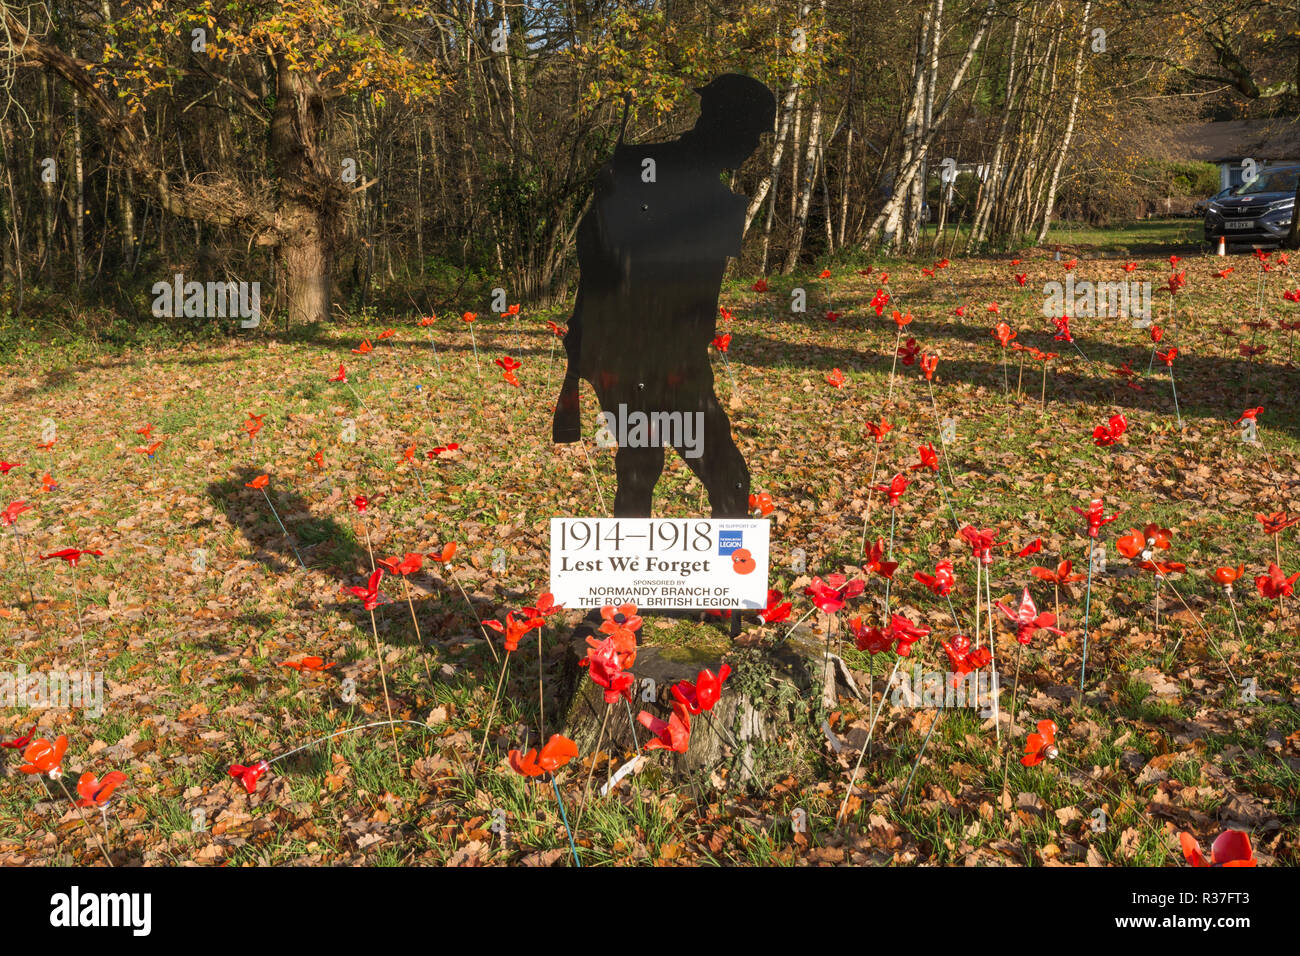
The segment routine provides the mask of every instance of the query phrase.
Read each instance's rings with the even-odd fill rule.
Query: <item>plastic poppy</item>
[[[369,507],[370,501],[365,495],[357,495],[352,501],[352,503],[359,513],[365,513]]]
[[[1030,569],[1031,575],[1042,580],[1052,583],[1059,588],[1075,582],[1084,580],[1086,576],[1081,573],[1072,573],[1072,561],[1062,559],[1054,570],[1044,567],[1035,567]]]
[[[874,490],[888,493],[888,503],[890,507],[896,507],[899,503],[909,484],[909,482],[905,475],[900,473],[895,475],[888,485],[880,485],[874,486]]]
[[[869,304],[875,311],[878,317],[883,316],[883,312],[890,299],[890,295],[879,287]]]
[[[750,494],[748,501],[750,512],[757,510],[761,516],[765,516],[771,513],[774,509],[773,499],[770,493],[766,492],[762,492],[758,494]]]
[[[894,573],[899,565],[898,562],[886,561],[886,550],[883,538],[877,538],[875,542],[868,547],[866,554],[868,563],[862,567],[867,574],[875,573],[891,581]]]
[[[1075,506],[1070,506],[1072,510],[1087,520],[1087,532],[1090,537],[1097,538],[1101,527],[1117,519],[1117,515],[1104,516],[1103,502],[1101,498],[1092,500],[1086,510]]]
[[[892,317],[896,325],[900,330],[904,327],[912,322],[913,318],[910,312],[904,313],[894,310],[892,313]]]
[[[228,774],[242,783],[247,793],[251,794],[255,792],[260,777],[271,768],[268,761],[264,759],[253,765],[247,766],[236,764],[231,765],[228,770]]]
[[[720,698],[722,685],[732,671],[729,665],[723,663],[716,675],[709,668],[699,671],[696,682],[680,681],[671,688],[671,695],[686,708],[690,714],[697,715],[711,710]]]
[[[13,501],[0,514],[0,525],[9,526],[13,524],[20,515],[32,509],[25,501]]]
[[[1256,513],[1255,517],[1261,524],[1265,534],[1276,534],[1300,521],[1300,516],[1290,517],[1284,512],[1265,514]]]
[[[903,345],[896,349],[896,355],[906,367],[915,364],[920,355],[920,348],[915,339],[909,337]]]
[[[12,462],[0,461],[0,475],[7,475],[13,469],[22,465],[22,462]]]
[[[329,378],[329,382],[338,382],[347,383],[348,379],[344,365],[340,364],[337,372],[334,376]]]
[[[950,666],[955,674],[954,686],[959,683],[962,676],[987,666],[991,661],[991,651],[986,647],[972,649],[970,639],[965,635],[958,634],[949,642],[941,642],[941,646],[948,658]]]
[[[1270,563],[1266,574],[1255,577],[1256,587],[1262,595],[1271,600],[1293,595],[1295,582],[1300,578],[1300,571],[1288,577],[1275,563]]]
[[[751,287],[754,292],[764,292],[768,291],[768,284],[765,279],[760,278]]]
[[[395,556],[387,559],[380,559],[377,563],[391,574],[407,576],[421,570],[424,555],[420,553],[406,553],[403,558],[399,559]]]
[[[368,354],[373,351],[373,346],[370,341],[367,339],[362,341],[358,347],[351,350],[354,354],[359,354],[363,355]]]
[[[38,726],[34,724],[27,734],[21,736],[10,741],[0,741],[0,748],[13,749],[21,749],[27,746],[32,740]]]
[[[938,562],[935,566],[933,575],[918,571],[913,574],[914,579],[922,584],[934,594],[938,596],[946,596],[951,593],[955,585],[954,565],[952,561],[945,560]]]
[[[847,379],[838,367],[826,376],[825,379],[832,387],[839,388],[843,387]]]
[[[601,633],[611,634],[620,629],[634,632],[641,627],[643,620],[637,613],[637,608],[635,604],[628,603],[619,606],[607,605],[601,608],[602,624],[600,628]]]
[[[528,606],[521,609],[531,618],[544,618],[549,617],[564,610],[564,605],[555,603],[553,595],[548,591],[540,594],[534,606]]]
[[[960,528],[959,535],[971,545],[973,555],[982,565],[992,565],[992,549],[1007,542],[995,541],[995,534],[992,529],[979,530],[970,525]]]
[[[804,594],[812,599],[815,606],[825,614],[834,614],[844,609],[847,600],[857,597],[865,590],[865,582],[859,578],[848,582],[842,574],[831,574],[825,581],[820,577],[815,577],[804,590]]]
[[[680,702],[673,702],[672,713],[668,721],[664,721],[645,711],[638,712],[638,721],[653,733],[655,737],[645,744],[645,750],[663,749],[684,754],[688,749],[690,737],[690,720],[686,706]]]
[[[857,649],[874,655],[889,650],[895,641],[892,634],[878,627],[864,627],[861,617],[855,617],[849,621],[850,630],[853,635]]]
[[[427,453],[427,457],[431,460],[440,457],[445,454],[458,451],[460,447],[458,443],[450,443],[445,446],[438,446]]]
[[[74,568],[78,565],[81,558],[87,555],[98,556],[102,556],[103,552],[99,550],[80,549],[70,548],[49,554],[40,556],[40,560],[47,560],[57,558],[65,561]]]
[[[993,328],[991,333],[997,340],[1002,348],[1006,348],[1009,343],[1015,338],[1017,333],[1005,322],[1000,322]]]
[[[1116,414],[1109,419],[1106,425],[1097,425],[1093,431],[1093,439],[1095,444],[1103,447],[1112,445],[1123,435],[1127,428],[1127,421],[1124,415]]]
[[[68,746],[68,740],[66,736],[61,735],[52,742],[44,738],[38,738],[32,741],[23,753],[24,764],[19,767],[20,771],[26,774],[34,774],[43,773],[56,780],[62,776],[61,763]]]
[[[306,656],[297,661],[290,661],[282,662],[280,666],[293,669],[298,671],[323,672],[335,666],[336,662],[326,663],[324,659],[318,656]]]
[[[392,337],[396,334],[395,330],[391,328],[387,328],[377,336],[378,340],[385,340]]]
[[[1238,580],[1244,572],[1244,565],[1240,565],[1235,568],[1229,567],[1220,567],[1215,570],[1212,575],[1215,581],[1230,591],[1234,582]]]
[[[1070,319],[1067,315],[1051,319],[1057,331],[1053,339],[1057,341],[1075,342],[1069,325]]]
[[[138,447],[134,449],[135,453],[144,455],[150,458],[154,457],[156,453],[165,442],[161,439],[146,447]]]
[[[931,443],[918,448],[918,453],[920,457],[920,461],[916,464],[910,465],[909,470],[914,471],[924,469],[932,471],[938,471],[938,459],[937,454]]]
[[[788,602],[782,602],[783,593],[773,589],[769,589],[765,608],[759,612],[759,619],[766,624],[778,623],[789,619],[792,611],[792,605]]]
[[[883,417],[879,423],[867,422],[865,426],[877,444],[881,444],[888,432],[892,430],[894,426],[888,422]]]
[[[939,356],[935,355],[921,355],[920,366],[924,374],[927,381],[932,381],[934,373],[937,367]]]
[[[245,487],[253,489],[264,489],[269,483],[269,475],[263,474],[253,479],[253,481],[246,483]]]
[[[505,624],[493,619],[485,620],[484,625],[505,635],[504,647],[508,653],[517,650],[519,642],[529,631],[544,627],[544,622],[539,618],[527,618],[520,621],[516,621],[512,612],[508,612]]]
[[[1055,627],[1056,616],[1049,612],[1039,613],[1027,587],[1023,591],[1020,604],[1014,612],[1001,602],[995,602],[997,606],[1016,628],[1016,640],[1023,645],[1029,645],[1037,631],[1041,629],[1063,636],[1065,632]]]
[[[1058,731],[1058,727],[1053,721],[1046,719],[1037,722],[1037,732],[1028,735],[1024,753],[1020,762],[1026,766],[1035,766],[1039,764],[1045,759],[1050,760],[1055,759],[1060,754],[1055,745],[1055,736]]]
[[[578,752],[575,742],[558,734],[554,734],[541,748],[540,753],[535,749],[530,749],[525,755],[516,750],[511,750],[508,754],[510,766],[517,772],[527,777],[536,777],[546,773],[552,773],[578,756]]]
[[[241,427],[248,434],[250,441],[254,438],[257,433],[264,427],[263,422],[266,414],[258,415],[249,413],[248,418]]]
[[[1180,846],[1185,860],[1193,867],[1255,867],[1257,864],[1248,833],[1229,829],[1219,835],[1212,845],[1210,859],[1206,860],[1197,841],[1187,831],[1179,834]]]
[[[372,610],[380,604],[383,598],[378,589],[379,585],[384,573],[384,569],[376,569],[369,578],[366,587],[351,586],[346,588],[346,592],[350,593],[362,601],[366,610]]]
[[[901,657],[909,657],[912,644],[930,633],[930,628],[919,625],[915,625],[908,619],[902,615],[892,614],[888,631],[891,638],[897,642],[896,653]]]
[[[77,791],[81,798],[76,804],[80,807],[104,807],[108,802],[116,787],[127,780],[126,775],[119,771],[111,771],[101,780],[91,773],[87,772],[82,774],[77,783]]]
[[[449,562],[456,552],[458,545],[454,542],[449,542],[443,546],[441,550],[428,553],[426,553],[426,557],[438,563],[445,563]]]
[[[723,333],[713,338],[712,344],[720,353],[727,353],[732,337],[731,333]]]
[[[1037,537],[1028,545],[1019,551],[1017,557],[1026,557],[1041,552],[1043,546],[1041,537]]]
[[[634,678],[632,674],[624,672],[617,647],[612,637],[598,642],[588,637],[589,648],[586,656],[579,662],[579,666],[586,667],[593,682],[604,689],[604,699],[607,704],[612,704],[621,696],[630,702],[631,698],[631,688]]]

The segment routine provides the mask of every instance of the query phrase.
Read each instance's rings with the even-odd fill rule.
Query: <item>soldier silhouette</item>
[[[740,255],[747,198],[732,192],[721,180],[722,171],[739,167],[757,148],[762,134],[772,130],[776,109],[775,97],[763,83],[738,74],[724,74],[698,89],[702,111],[694,127],[672,142],[626,146],[621,138],[610,161],[601,169],[590,208],[578,226],[577,243],[580,277],[574,311],[564,340],[568,366],[553,420],[553,440],[564,444],[580,440],[579,378],[594,387],[602,411],[616,415],[677,413],[703,425],[698,448],[676,450],[706,488],[714,517],[747,516],[750,473],[733,439],[729,419],[717,399],[708,349],[716,333],[719,293],[728,258]],[[621,443],[616,454],[617,488],[613,514],[618,517],[649,517],[653,492],[664,465],[664,445],[670,436],[659,434],[649,440]]]

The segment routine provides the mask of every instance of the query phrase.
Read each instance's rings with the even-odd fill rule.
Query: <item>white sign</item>
[[[572,608],[596,608],[612,604],[635,603],[639,609],[760,609],[766,606],[769,559],[769,523],[764,519],[551,518],[550,590],[556,602]]]

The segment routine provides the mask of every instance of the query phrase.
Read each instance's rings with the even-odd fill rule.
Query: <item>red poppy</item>
[[[825,379],[827,383],[836,388],[842,388],[846,381],[846,378],[840,369],[836,366],[830,374],[826,375]]]
[[[908,480],[905,475],[900,473],[895,475],[888,485],[876,485],[873,490],[886,492],[888,496],[888,505],[895,508],[899,503],[909,484]]]
[[[1194,867],[1255,867],[1257,864],[1248,834],[1241,831],[1229,829],[1220,834],[1215,840],[1212,846],[1210,860],[1206,860],[1197,841],[1189,833],[1183,832],[1179,833],[1180,845],[1184,857],[1188,864]]]
[[[418,327],[429,327],[436,323],[436,318],[435,314],[430,316],[421,318],[418,323]]]
[[[1257,415],[1265,409],[1261,406],[1247,409],[1234,421],[1233,425],[1238,425],[1244,420],[1257,421]]]
[[[448,563],[457,551],[457,545],[454,541],[444,545],[442,549],[437,551],[426,553],[426,557],[438,563]]]
[[[918,571],[913,576],[915,580],[921,583],[933,593],[938,596],[946,596],[951,593],[955,585],[954,566],[952,561],[945,560],[936,563],[933,575]]]
[[[394,329],[388,327],[377,336],[378,340],[384,340],[392,337],[396,334]]]
[[[868,547],[866,555],[868,562],[862,569],[869,574],[874,572],[887,579],[891,579],[898,566],[898,562],[885,561],[885,544],[883,538],[879,538]]]
[[[242,428],[248,435],[251,441],[256,434],[263,428],[263,421],[266,414],[258,415],[250,413],[248,419],[243,423]]]
[[[909,657],[912,644],[930,633],[930,628],[919,625],[915,625],[907,618],[898,614],[892,614],[888,631],[892,639],[897,642],[896,653],[901,657]]]
[[[1186,286],[1186,271],[1172,273],[1167,283],[1167,288],[1171,294],[1177,293],[1182,288]]]
[[[1002,348],[1006,348],[1009,343],[1015,338],[1017,333],[1005,322],[1000,322],[992,331],[993,336],[997,339]]]
[[[449,443],[448,445],[435,447],[431,451],[427,453],[427,457],[432,460],[446,454],[458,451],[460,447],[458,443]]]
[[[607,605],[601,608],[602,624],[600,628],[601,633],[611,634],[618,630],[625,630],[634,632],[641,627],[643,620],[637,613],[637,605],[630,603],[617,606]]]
[[[1286,291],[1283,294],[1283,298],[1288,301],[1300,303],[1300,286],[1294,290]]]
[[[986,311],[990,313],[996,314],[1000,314],[1000,308],[997,302],[993,302],[986,306]]]
[[[821,577],[814,577],[810,584],[804,589],[804,594],[812,599],[815,606],[825,614],[834,614],[844,609],[847,600],[856,597],[862,593],[865,588],[865,582],[858,578],[847,584],[842,574],[829,575],[824,582]]]
[[[782,602],[783,592],[769,589],[765,608],[759,614],[760,620],[766,624],[778,623],[789,619],[793,608],[790,602]]]
[[[892,634],[877,627],[864,627],[861,617],[855,617],[849,621],[850,629],[854,637],[857,649],[874,655],[890,649],[895,640]]]
[[[298,671],[323,672],[335,666],[336,662],[326,663],[322,657],[316,656],[306,656],[297,661],[291,661],[281,662],[280,666],[293,669]]]
[[[1094,443],[1099,446],[1111,446],[1123,435],[1127,428],[1127,421],[1125,416],[1121,414],[1112,415],[1106,425],[1097,425],[1093,432]]]
[[[1044,719],[1037,722],[1037,732],[1029,734],[1021,763],[1026,766],[1035,766],[1039,764],[1045,759],[1051,760],[1057,758],[1059,752],[1055,745],[1055,736],[1058,731],[1058,727],[1053,721]]]
[[[934,373],[940,356],[934,355],[922,355],[920,365],[927,381],[932,381]]]
[[[865,426],[867,430],[872,436],[876,444],[882,443],[886,435],[895,427],[883,418],[878,424],[868,421]]]
[[[118,785],[126,781],[126,775],[119,771],[110,771],[101,781],[92,773],[87,772],[82,774],[77,784],[77,791],[82,798],[76,802],[78,807],[105,806]]]
[[[634,676],[624,671],[614,638],[610,637],[600,641],[588,638],[588,654],[579,662],[579,666],[588,667],[590,676],[593,682],[604,689],[604,699],[606,703],[614,703],[621,696],[630,701]]]
[[[251,794],[255,792],[260,777],[271,768],[268,760],[262,759],[253,765],[247,766],[236,764],[231,765],[228,770],[229,776],[239,780],[245,788],[247,793]]]
[[[1255,579],[1258,591],[1266,598],[1273,599],[1293,595],[1295,581],[1300,578],[1300,571],[1288,577],[1275,563],[1269,563],[1267,574],[1258,576]]]
[[[910,366],[915,364],[920,355],[920,348],[915,339],[909,337],[905,344],[896,349],[896,354],[902,361],[905,366]]]
[[[461,319],[467,324],[473,323],[477,317],[476,313],[466,311],[462,314]]]
[[[970,525],[960,528],[959,535],[971,545],[973,556],[985,566],[992,564],[992,548],[1008,543],[995,541],[996,535],[992,529],[979,530]]]
[[[954,309],[954,315],[957,317],[964,317],[966,313],[966,305],[960,305]]]
[[[1014,274],[1014,278],[1021,287],[1025,287],[1027,280],[1027,273],[1022,273],[1020,274]]]
[[[713,346],[721,353],[727,353],[732,337],[731,333],[724,333],[714,337],[712,341]]]
[[[1062,560],[1054,570],[1044,567],[1035,567],[1030,570],[1031,575],[1042,580],[1053,583],[1059,587],[1065,587],[1072,583],[1083,580],[1086,576],[1080,573],[1072,573],[1072,562],[1068,560]]]
[[[883,311],[888,304],[891,298],[889,293],[885,292],[882,288],[878,288],[875,294],[869,304],[875,311],[878,317],[883,315]]]
[[[764,278],[759,278],[752,286],[752,290],[760,293],[768,291],[768,284]]]
[[[1069,326],[1070,318],[1067,316],[1051,319],[1057,331],[1053,339],[1058,341],[1075,342]]]
[[[1064,631],[1055,627],[1056,616],[1049,612],[1039,613],[1027,587],[1023,591],[1021,602],[1014,613],[1000,601],[995,604],[1017,628],[1016,638],[1021,645],[1029,645],[1038,630],[1047,630],[1058,635],[1064,635]]]
[[[720,698],[722,685],[731,672],[729,665],[723,663],[716,675],[709,669],[699,670],[695,684],[682,680],[671,688],[671,695],[686,708],[690,714],[697,715],[711,710]]]
[[[1063,263],[1064,267],[1066,271],[1070,271],[1074,269],[1077,264],[1077,258],[1073,258]]]
[[[547,320],[546,324],[550,332],[557,337],[563,337],[565,333],[566,329],[555,322],[550,320]]]
[[[509,751],[508,758],[511,767],[517,772],[527,777],[536,777],[546,773],[552,773],[578,756],[578,752],[575,742],[558,734],[554,734],[542,747],[540,753],[535,749],[530,749],[525,755],[516,750]]]
[[[972,649],[970,640],[966,635],[958,634],[949,642],[941,642],[941,647],[945,652],[955,676],[953,682],[955,686],[960,683],[961,676],[983,668],[991,662],[991,651],[986,647]]]
[[[40,738],[33,740],[23,753],[24,764],[19,767],[20,771],[26,774],[34,774],[43,773],[56,780],[62,775],[62,761],[69,742],[66,736],[61,735],[51,743],[48,739]]]
[[[680,702],[673,702],[672,713],[667,723],[645,711],[638,712],[638,721],[656,736],[645,745],[645,750],[664,749],[679,753],[685,753],[688,749],[690,737],[690,719],[686,706]]]
[[[920,457],[919,463],[911,465],[909,469],[911,471],[926,469],[932,471],[938,471],[938,461],[937,454],[931,443],[918,447],[918,453]]]
[[[34,724],[30,731],[25,735],[18,737],[11,741],[0,741],[0,747],[11,749],[21,749],[26,747],[32,740],[38,726]]]
[[[165,440],[159,440],[146,447],[139,447],[135,448],[135,453],[145,455],[152,459],[156,453],[164,443]]]
[[[508,373],[512,372],[518,369],[522,366],[521,362],[509,356],[505,356],[494,360],[494,364],[501,368]]]
[[[41,450],[51,450],[57,441],[52,439],[51,441],[42,443],[37,443],[33,446]]]
[[[368,354],[373,351],[373,346],[370,341],[367,339],[362,341],[358,347],[351,350],[354,354],[359,354],[363,355]]]
[[[42,485],[41,492],[52,492],[58,488],[58,484],[48,472],[41,477]]]
[[[1261,524],[1266,534],[1276,534],[1300,521],[1300,516],[1289,518],[1285,512],[1278,512],[1267,514],[1256,513],[1255,517]]]
[[[1233,583],[1239,579],[1244,573],[1244,565],[1238,565],[1235,569],[1231,567],[1217,567],[1213,573],[1213,577],[1216,582],[1224,586],[1226,589],[1231,590]]]
[[[910,312],[904,313],[894,310],[891,314],[896,325],[900,330],[904,327],[912,322],[913,318]]]
[[[0,525],[7,526],[12,525],[21,514],[32,509],[26,502],[21,500],[12,502],[0,513]]]
[[[378,589],[379,585],[384,573],[384,569],[376,569],[369,578],[366,587],[348,586],[345,591],[362,600],[365,610],[372,610],[380,604],[383,598]]]
[[[553,595],[548,591],[540,594],[534,606],[523,607],[523,611],[531,618],[546,618],[564,610],[564,605],[555,603]]]
[[[340,382],[345,383],[348,381],[344,365],[341,363],[335,376],[329,378],[329,382]]]
[[[367,496],[361,495],[357,495],[352,501],[352,503],[359,513],[365,514],[370,504],[370,500]]]
[[[0,461],[0,475],[6,475],[14,468],[19,467],[24,463],[20,462],[12,462]]]
[[[750,512],[757,510],[761,516],[765,516],[771,513],[774,509],[774,504],[771,494],[766,492],[762,492],[757,494],[750,494],[748,500]]]
[[[1041,552],[1043,545],[1040,537],[1036,537],[1030,544],[1018,552],[1018,557],[1026,557]]]
[[[1070,506],[1072,510],[1086,519],[1088,535],[1093,538],[1097,537],[1101,526],[1116,520],[1117,515],[1112,515],[1108,517],[1103,516],[1104,509],[1102,499],[1092,499],[1087,510],[1082,509],[1076,506]]]
[[[1136,270],[1137,266],[1137,262],[1129,261],[1124,264],[1123,268],[1126,272],[1130,273]]]
[[[724,322],[729,323],[733,320],[734,317],[731,311],[725,306],[719,306],[719,312],[720,316]]]
[[[424,555],[420,553],[407,553],[400,559],[395,556],[387,559],[380,559],[377,563],[387,570],[391,574],[406,576],[421,570]]]
[[[313,456],[312,460],[314,461],[318,468],[323,469],[323,452],[319,451]]]
[[[515,621],[513,612],[508,612],[505,624],[493,619],[486,620],[482,623],[494,630],[505,635],[504,647],[508,653],[517,650],[519,642],[529,631],[544,627],[544,621],[540,618],[533,617],[520,621]]]
[[[78,565],[81,558],[87,555],[98,556],[102,556],[103,552],[99,550],[80,549],[70,548],[46,555],[41,555],[39,559],[44,560],[56,558],[64,560],[74,568]]]
[[[245,487],[253,489],[264,489],[269,483],[269,475],[263,474],[253,479],[253,481],[246,483]]]

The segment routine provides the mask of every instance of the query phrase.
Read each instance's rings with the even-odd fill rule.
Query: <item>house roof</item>
[[[1137,139],[1141,144],[1138,151],[1149,158],[1171,161],[1189,160],[1219,163],[1251,158],[1260,161],[1300,160],[1300,119],[1267,119],[1263,120],[1239,120],[1188,124],[1164,127],[1149,127],[1137,133]]]

